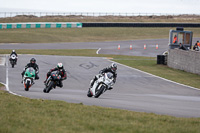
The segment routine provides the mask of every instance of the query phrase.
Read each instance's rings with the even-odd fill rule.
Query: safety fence
[[[41,23],[43,22],[39,22],[37,23],[0,23],[0,29],[5,29],[20,28],[18,29],[23,28],[82,28],[82,23],[76,22],[57,22],[53,23],[49,22]]]
[[[200,14],[188,14],[172,13],[174,14],[170,13],[142,13],[136,12],[132,13],[128,12],[130,13],[121,12],[117,13],[118,12],[0,12],[0,18],[14,17],[19,16],[33,16],[37,17],[52,16],[89,16],[93,17],[102,16],[177,16],[181,15],[188,16],[194,15],[192,16],[199,16]]]

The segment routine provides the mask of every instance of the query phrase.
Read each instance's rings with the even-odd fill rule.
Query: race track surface
[[[88,98],[87,93],[90,81],[100,70],[107,66],[111,64],[111,61],[103,58],[95,57],[80,57],[62,56],[28,55],[20,55],[19,57],[17,66],[12,69],[9,63],[7,67],[5,66],[0,66],[0,71],[3,75],[3,79],[1,75],[0,81],[5,82],[7,77],[8,86],[10,91],[19,95],[31,98],[42,99],[61,100],[72,103],[82,103],[86,105],[92,105],[115,108],[123,109],[141,112],[146,112],[166,115],[170,115],[180,117],[200,117],[200,91],[174,83],[170,82],[134,69],[118,64],[118,78],[113,90],[106,92],[98,98]],[[55,67],[58,62],[62,62],[64,65],[67,72],[68,78],[67,80],[63,81],[65,87],[53,89],[49,94],[43,93],[44,86],[43,82],[47,73],[49,69]],[[29,61],[31,57],[35,57],[40,68],[40,74],[39,72],[40,79],[32,86],[28,92],[24,90],[24,86],[21,83],[21,73],[24,67]],[[7,76],[4,71],[5,69],[7,72]],[[8,58],[6,60],[8,63]]]
[[[45,43],[39,44],[41,43],[29,44],[25,43],[15,44],[17,43],[3,44],[5,43],[0,44],[0,49],[15,49],[17,52],[17,49],[97,49],[97,51],[100,47],[101,49],[99,52],[99,54],[109,54],[126,55],[145,56],[155,57],[159,54],[161,54],[164,52],[168,49],[168,39],[153,39],[149,40],[137,40],[123,41],[103,42],[91,42],[63,43]],[[156,44],[158,44],[158,49],[156,49]],[[130,45],[132,45],[132,50],[130,50]],[[146,44],[146,49],[144,49],[144,45]],[[120,51],[118,48],[119,44],[120,46]]]

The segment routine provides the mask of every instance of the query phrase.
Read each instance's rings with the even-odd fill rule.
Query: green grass
[[[78,28],[66,29],[68,28],[56,29],[0,29],[0,43],[47,43],[66,42],[88,42],[109,41],[126,40],[147,39],[168,38],[170,29],[176,29],[174,28],[132,28],[128,27],[130,28]],[[200,35],[200,28],[185,28],[185,30],[192,30],[194,34],[194,37],[199,37]]]
[[[4,85],[0,83],[0,88],[3,87],[4,87]]]
[[[92,49],[40,49],[36,50],[24,49],[18,49],[20,50],[16,50],[17,54],[32,54],[47,55],[58,55],[73,56],[99,56],[97,55],[96,55],[96,51],[98,50]],[[9,54],[13,51],[12,50],[6,49],[0,49],[0,54]],[[103,56],[102,54],[101,56]]]
[[[122,133],[137,133],[141,132],[152,133],[160,132],[165,133],[196,133],[200,131],[200,118],[179,118],[168,116],[151,114],[145,113],[141,113],[130,111],[115,109],[92,106],[88,106],[81,104],[76,104],[68,103],[61,101],[42,100],[30,99],[22,97],[15,96],[8,93],[4,91],[0,91],[0,126],[0,132],[3,133],[43,133],[58,133],[62,132],[71,133]]]

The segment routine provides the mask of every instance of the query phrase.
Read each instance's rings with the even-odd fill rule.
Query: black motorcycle
[[[53,88],[57,88],[56,87],[59,83],[61,79],[61,75],[59,71],[55,71],[51,72],[51,74],[48,78],[45,84],[45,87],[43,91],[45,93],[49,93]]]
[[[15,64],[16,66],[17,61],[17,56],[13,54],[11,55],[9,61],[10,59],[10,63],[12,67],[13,69]]]

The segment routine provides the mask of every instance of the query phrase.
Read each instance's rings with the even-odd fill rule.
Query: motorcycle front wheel
[[[27,84],[25,86],[25,91],[29,91],[30,81],[27,81]]]
[[[93,97],[97,98],[102,94],[105,87],[105,85],[100,85],[100,89],[99,86],[96,88],[95,92],[95,96]]]
[[[52,88],[53,88],[54,82],[55,81],[52,81],[48,84],[50,85],[46,87],[44,91],[45,93],[49,93]]]
[[[9,62],[11,63],[12,68],[14,68],[14,62],[13,61]]]

